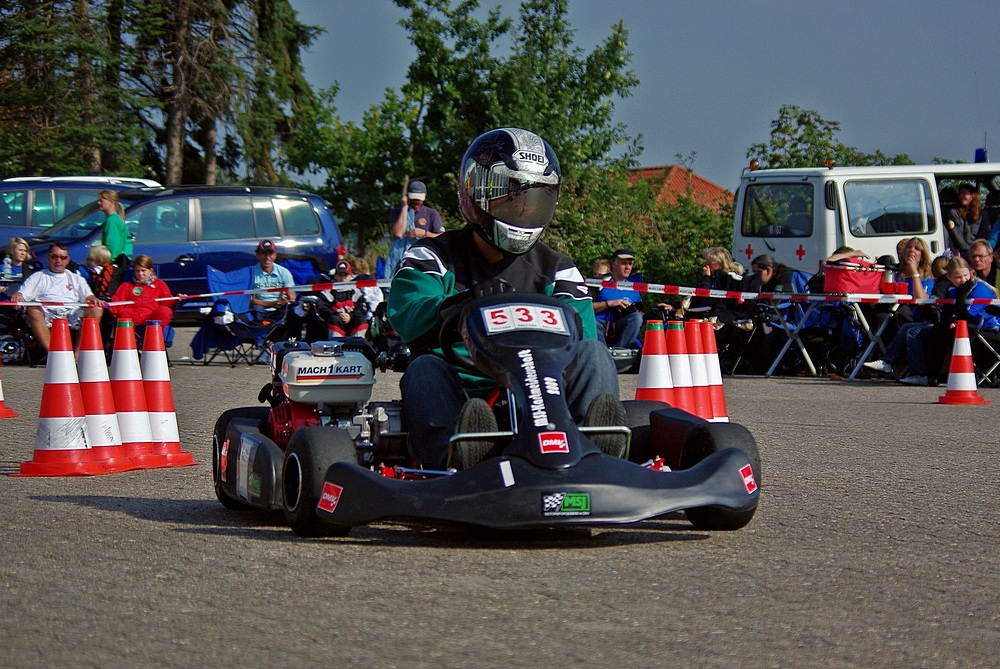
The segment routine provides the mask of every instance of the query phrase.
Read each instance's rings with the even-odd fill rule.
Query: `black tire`
[[[761,464],[759,451],[752,436],[743,426],[736,424],[716,424],[715,428],[724,428],[723,438],[718,438],[720,433],[702,429],[693,431],[686,443],[681,458],[681,469],[686,469],[694,466],[710,455],[726,448],[736,447],[742,450],[749,459],[758,488],[762,487]],[[684,510],[688,520],[699,529],[713,531],[730,531],[743,528],[750,522],[756,511],[756,503],[751,509],[735,510],[719,506],[698,507]]]
[[[345,536],[349,531],[351,526],[339,526],[321,522],[316,513],[327,470],[334,462],[349,462],[357,464],[357,453],[354,443],[346,432],[330,427],[311,427],[298,430],[292,435],[285,453],[282,471],[283,502],[286,521],[297,535],[302,537]]]
[[[230,496],[222,487],[220,466],[221,456],[221,447],[225,439],[229,423],[235,419],[250,419],[257,420],[263,423],[269,415],[270,408],[266,406],[255,406],[227,410],[217,419],[213,432],[212,457],[212,466],[213,486],[217,498],[224,507],[231,510],[246,510],[252,507]]]
[[[650,428],[650,414],[655,410],[670,408],[669,404],[663,402],[648,400],[626,400],[622,402],[626,411],[626,426],[632,430],[632,434],[628,457],[630,461],[641,464],[648,462],[653,456]]]

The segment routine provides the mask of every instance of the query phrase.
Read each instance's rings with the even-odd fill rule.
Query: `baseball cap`
[[[266,252],[267,253],[276,253],[277,251],[276,247],[273,241],[268,239],[264,239],[259,242],[256,249],[256,253]]]
[[[351,267],[349,262],[343,260],[338,262],[335,269],[335,273],[342,273],[351,274]]]
[[[425,184],[420,181],[411,181],[408,186],[407,199],[425,200],[427,191]]]
[[[614,251],[611,257],[612,261],[617,258],[634,260],[635,256],[630,249],[621,248]]]

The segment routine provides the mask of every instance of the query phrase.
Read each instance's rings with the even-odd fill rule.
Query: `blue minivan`
[[[121,190],[129,188],[160,186],[158,182],[146,179],[128,177],[80,176],[61,177],[20,177],[4,179],[0,184],[0,236],[4,245],[12,237],[27,238],[40,233],[71,212],[97,200],[99,192],[103,190]]]
[[[119,192],[126,223],[133,235],[134,255],[144,254],[152,257],[157,275],[167,283],[173,294],[181,293],[194,295],[207,292],[206,266],[228,271],[256,264],[255,250],[259,239],[272,239],[278,247],[278,262],[292,271],[298,285],[317,274],[329,272],[344,253],[339,225],[323,197],[298,189],[250,186],[178,186],[132,189]],[[72,213],[44,232],[28,240],[34,252],[41,258],[54,240],[67,244],[72,261],[82,263],[91,247],[100,244],[100,227],[105,218],[95,202]],[[187,300],[179,305],[178,312],[197,310],[208,303],[204,300]]]

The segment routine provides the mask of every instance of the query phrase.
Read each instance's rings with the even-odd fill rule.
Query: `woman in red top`
[[[112,298],[111,302],[133,302],[129,304],[124,304],[109,307],[110,312],[118,319],[129,319],[137,326],[145,325],[148,320],[159,320],[164,328],[168,325],[172,317],[175,300],[153,301],[159,298],[173,297],[166,284],[154,275],[152,259],[147,255],[139,255],[133,261],[133,278],[121,284]]]

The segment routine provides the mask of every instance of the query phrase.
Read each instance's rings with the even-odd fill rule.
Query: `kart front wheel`
[[[626,424],[631,430],[631,440],[628,457],[630,461],[641,464],[646,462],[654,456],[650,426],[650,413],[662,409],[669,409],[670,405],[666,403],[652,400],[625,400],[621,401],[626,411]]]
[[[346,432],[330,427],[310,427],[298,430],[292,435],[285,453],[282,476],[282,483],[285,517],[294,532],[301,537],[344,536],[350,531],[350,526],[339,526],[320,521],[316,511],[325,480],[326,471],[336,462],[346,462],[357,463],[357,453],[354,443]]]
[[[749,459],[757,487],[762,486],[760,455],[754,438],[746,428],[734,423],[720,423],[707,425],[693,431],[685,443],[681,458],[681,469],[687,469],[696,465],[710,455],[727,448],[737,448],[743,451]],[[729,531],[743,528],[751,521],[758,507],[755,503],[750,509],[736,510],[721,506],[708,506],[685,509],[685,514],[690,522],[699,529],[714,531]]]
[[[221,468],[223,446],[227,437],[228,426],[235,419],[251,419],[262,422],[266,420],[270,410],[268,406],[254,406],[227,410],[217,420],[213,431],[212,462],[213,487],[217,498],[224,507],[231,510],[246,510],[252,507],[230,496],[225,490]]]

